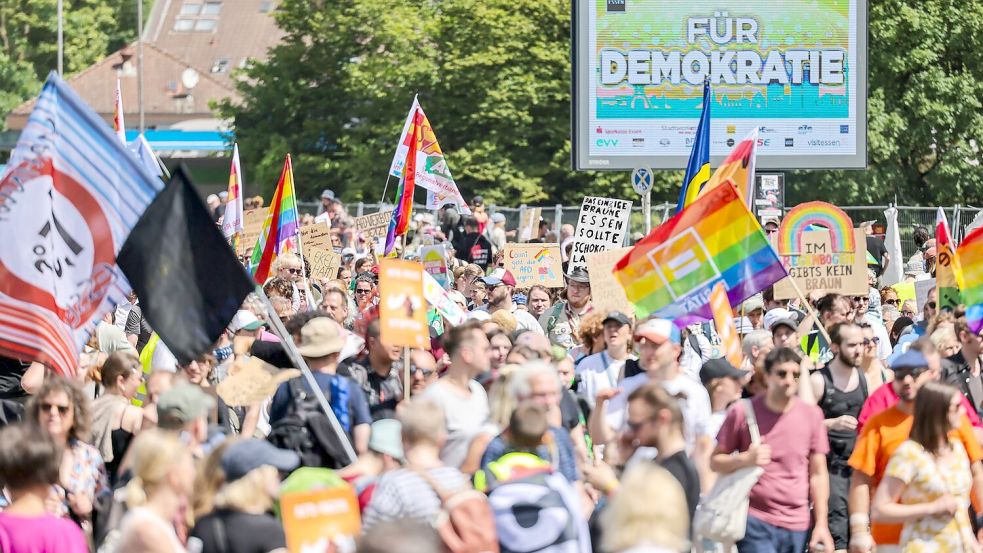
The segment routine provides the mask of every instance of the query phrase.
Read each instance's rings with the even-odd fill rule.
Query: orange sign
[[[396,259],[383,259],[380,263],[380,299],[379,308],[381,327],[381,341],[387,345],[429,349],[429,331],[426,314],[427,306],[423,292],[423,265],[415,262]]]
[[[293,492],[282,495],[280,499],[281,512],[288,550],[292,553],[298,553],[314,551],[347,551],[354,550],[354,540],[359,535],[361,523],[357,500],[353,490],[349,485],[306,492]]]

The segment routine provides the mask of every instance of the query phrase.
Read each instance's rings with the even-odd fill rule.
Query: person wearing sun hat
[[[581,319],[593,310],[591,299],[590,279],[587,269],[576,267],[564,275],[567,285],[564,294],[565,299],[557,302],[540,316],[539,323],[552,343],[564,347],[569,350],[578,345],[577,336]]]

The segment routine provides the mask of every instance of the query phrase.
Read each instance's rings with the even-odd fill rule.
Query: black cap
[[[565,275],[568,280],[581,283],[589,283],[589,276],[588,272],[585,268],[581,267],[576,267],[567,274]]]
[[[623,325],[631,325],[631,319],[624,313],[620,311],[610,311],[603,320],[601,324],[605,324],[609,321],[616,321]]]
[[[717,358],[711,359],[704,363],[700,371],[701,382],[705,384],[714,379],[726,377],[743,378],[749,373],[742,371],[733,366],[730,362],[723,358]]]

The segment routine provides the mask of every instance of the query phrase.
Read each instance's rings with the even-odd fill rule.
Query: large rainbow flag
[[[413,199],[417,175],[416,169],[417,165],[417,153],[421,147],[422,139],[422,129],[424,117],[421,109],[417,109],[412,118],[410,134],[410,143],[396,195],[396,203],[388,229],[384,253],[389,256],[394,247],[396,237],[405,235],[409,228],[409,224],[412,217]]]
[[[249,270],[256,282],[261,285],[269,278],[272,264],[278,254],[291,248],[299,230],[291,157],[287,154],[280,178],[259,237],[253,251],[249,266]]]
[[[966,306],[966,316],[968,324],[974,333],[979,333],[983,326],[983,226],[976,229],[964,238],[957,249],[956,254],[960,261],[962,270],[955,273],[962,295],[962,299]]]
[[[938,308],[948,307],[953,309],[962,302],[958,280],[958,275],[962,272],[959,257],[956,252],[956,248],[950,232],[944,211],[940,206],[937,211],[936,230],[937,260],[936,273],[938,292]]]
[[[615,265],[615,274],[640,318],[651,315],[674,320],[680,327],[699,321],[712,319],[713,314],[709,303],[712,288],[719,282],[724,282],[730,304],[735,305],[788,275],[759,224],[733,186],[725,185],[707,191],[692,204],[654,230]]]
[[[750,206],[753,202],[756,156],[756,149],[758,141],[758,129],[756,126],[747,136],[735,145],[730,153],[712,174],[700,193],[702,195],[715,188],[729,182],[737,189],[740,197]]]

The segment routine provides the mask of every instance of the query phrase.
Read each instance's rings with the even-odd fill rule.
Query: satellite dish
[[[197,71],[191,68],[188,68],[183,71],[181,75],[181,79],[182,83],[186,89],[192,89],[198,84],[199,80],[199,76]]]

